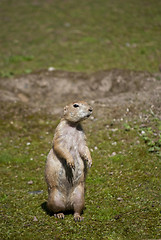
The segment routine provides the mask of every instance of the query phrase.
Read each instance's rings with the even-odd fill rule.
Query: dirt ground
[[[45,111],[52,114],[61,114],[64,105],[70,102],[78,100],[86,100],[96,108],[95,114],[102,118],[106,110],[114,116],[116,115],[120,115],[123,109],[128,108],[132,115],[137,114],[142,109],[151,109],[161,119],[161,73],[152,74],[145,72],[139,72],[120,70],[111,70],[109,71],[102,71],[91,74],[79,73],[60,71],[42,71],[27,75],[8,79],[0,79],[0,101],[6,106],[13,103],[17,105],[25,106],[32,112]],[[5,111],[5,107],[2,107],[0,112]]]

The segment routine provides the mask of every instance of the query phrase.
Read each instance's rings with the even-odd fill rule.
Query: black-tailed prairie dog
[[[80,101],[70,104],[64,108],[64,116],[61,120],[55,131],[53,142],[53,146],[48,155],[45,170],[45,176],[48,187],[48,200],[47,205],[49,210],[50,210],[54,213],[56,217],[60,218],[64,218],[64,212],[69,210],[74,211],[74,221],[81,221],[82,219],[81,214],[84,208],[84,203],[85,181],[87,170],[87,166],[91,167],[92,163],[92,159],[88,148],[86,144],[86,138],[83,130],[80,123],[81,121],[86,119],[92,114],[92,109],[86,102]]]

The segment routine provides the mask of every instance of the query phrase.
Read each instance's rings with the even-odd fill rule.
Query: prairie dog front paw
[[[69,167],[73,168],[74,170],[75,168],[74,160],[71,158],[66,160]]]
[[[92,159],[89,159],[87,160],[88,166],[90,169],[92,165]]]

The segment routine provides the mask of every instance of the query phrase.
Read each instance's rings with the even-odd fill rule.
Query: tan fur
[[[86,102],[80,101],[75,103],[70,104],[64,108],[64,116],[61,120],[55,131],[53,142],[53,147],[50,151],[48,155],[46,164],[45,173],[46,180],[48,187],[48,208],[55,213],[58,218],[64,218],[64,212],[68,210],[74,210],[74,217],[75,221],[80,221],[83,219],[80,215],[84,208],[84,195],[85,181],[87,170],[87,165],[91,168],[92,162],[90,152],[86,144],[86,138],[82,128],[80,122],[90,116],[92,112],[92,109]]]

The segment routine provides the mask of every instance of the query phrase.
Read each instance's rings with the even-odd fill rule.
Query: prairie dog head
[[[89,117],[92,113],[92,109],[86,102],[80,101],[79,102],[75,102],[68,105],[64,108],[64,117],[67,121],[75,123],[79,122]]]

